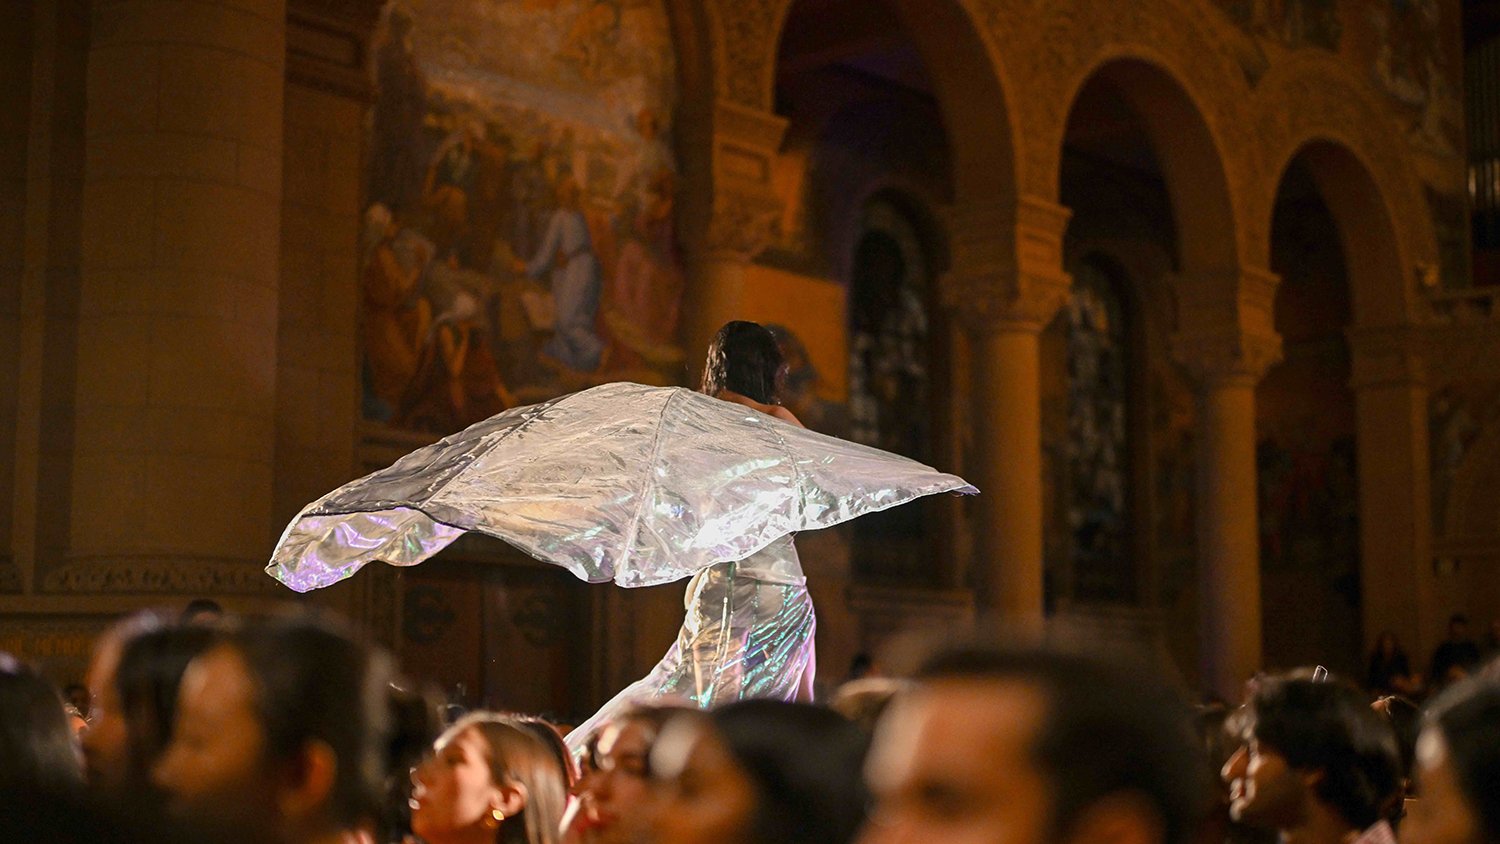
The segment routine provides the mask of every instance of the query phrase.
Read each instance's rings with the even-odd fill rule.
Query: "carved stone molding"
[[[749,261],[772,242],[779,232],[782,207],[780,199],[767,191],[750,191],[720,190],[715,193],[713,216],[707,231],[707,254],[715,259]]]
[[[1015,201],[955,206],[949,218],[954,268],[939,280],[941,304],[971,331],[1006,330],[1042,330],[1066,301],[1071,288],[1071,276],[1063,270],[1062,239],[1071,211],[1061,205],[1025,195]]]
[[[1404,325],[1375,328],[1351,328],[1346,333],[1350,348],[1352,373],[1350,384],[1354,390],[1371,387],[1410,385],[1424,385],[1427,379],[1427,339],[1417,326]]]
[[[385,0],[290,0],[287,5],[286,68],[288,82],[360,100],[373,100],[374,92],[367,67],[370,41]]]
[[[791,0],[717,0],[726,60],[724,90],[732,100],[753,107],[768,108],[769,75],[779,37],[777,28],[782,8]]]
[[[1241,330],[1210,332],[1193,330],[1172,336],[1171,347],[1174,359],[1185,368],[1200,387],[1236,384],[1254,386],[1271,367],[1282,359],[1282,345],[1280,336],[1274,333],[1253,333]]]
[[[266,574],[262,563],[235,559],[157,556],[102,556],[73,558],[61,568],[47,574],[42,580],[40,591],[49,593],[88,594],[110,593],[187,594],[286,594],[286,588]]]
[[[1173,276],[1172,286],[1177,298],[1177,331],[1171,339],[1173,357],[1203,386],[1229,382],[1257,383],[1267,370],[1281,359],[1281,339],[1275,330],[1273,306],[1279,277],[1267,270],[1247,267],[1216,272],[1186,273]]]

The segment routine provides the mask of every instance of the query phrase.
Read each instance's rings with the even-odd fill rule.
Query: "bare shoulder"
[[[727,390],[721,390],[715,398],[744,406],[793,424],[799,427],[804,427],[794,414],[783,406],[765,404],[733,391]]]

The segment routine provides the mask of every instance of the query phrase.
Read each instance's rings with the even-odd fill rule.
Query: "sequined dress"
[[[815,669],[814,638],[816,624],[813,607],[792,537],[784,536],[744,561],[716,564],[692,576],[685,593],[685,618],[675,643],[651,672],[619,693],[566,738],[576,755],[594,732],[632,705],[683,703],[705,708],[747,698],[773,698],[783,700],[810,700]]]

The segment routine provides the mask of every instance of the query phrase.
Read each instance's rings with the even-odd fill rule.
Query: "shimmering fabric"
[[[309,504],[286,528],[266,571],[300,593],[347,578],[370,560],[408,566],[422,562],[470,529],[501,538],[538,559],[560,565],[584,580],[636,587],[681,580],[718,563],[741,560],[792,532],[825,527],[936,492],[976,492],[963,480],[899,456],[802,429],[745,407],[684,389],[612,383],[540,404],[507,411],[404,457],[390,467],[350,483]],[[780,579],[795,582],[801,571]]]
[[[815,615],[806,586],[771,583],[738,573],[742,563],[722,563],[701,571],[690,581],[685,598],[686,617],[676,642],[649,675],[624,689],[594,715],[567,736],[568,745],[577,756],[584,748],[590,736],[624,710],[635,704],[684,704],[707,708],[747,698],[809,699],[815,670],[814,655]],[[761,553],[795,553],[788,536]]]

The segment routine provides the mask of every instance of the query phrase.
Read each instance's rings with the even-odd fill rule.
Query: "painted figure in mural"
[[[456,430],[505,410],[515,404],[499,373],[489,342],[489,327],[480,298],[469,290],[460,288],[453,291],[445,307],[432,321],[414,377],[404,394],[396,421],[399,426],[438,433]],[[457,259],[449,257],[449,270],[457,270]]]
[[[479,166],[478,146],[480,129],[474,122],[466,120],[460,128],[451,133],[438,149],[428,170],[423,189],[423,202],[433,216],[433,237],[440,251],[446,253],[468,234],[469,210],[477,181]]]
[[[417,243],[403,255],[398,252],[397,239],[401,229],[396,214],[378,202],[366,214],[363,282],[364,298],[364,338],[371,393],[382,405],[381,416],[388,418],[416,373],[422,340],[427,335],[431,321],[431,305],[419,292],[419,281],[431,254],[431,243]]]
[[[788,534],[743,561],[717,564],[700,572],[689,581],[685,598],[686,615],[677,640],[657,666],[643,679],[626,688],[568,736],[568,744],[577,755],[592,735],[622,712],[642,704],[686,701],[705,708],[751,697],[811,701],[815,669],[815,613],[792,537]],[[702,392],[800,426],[799,420],[777,402],[777,386],[785,365],[775,339],[767,329],[753,322],[733,321],[720,328],[709,348]]]
[[[681,352],[674,344],[678,321],[683,282],[673,225],[676,180],[669,171],[661,171],[648,189],[644,206],[637,215],[632,233],[620,251],[605,310],[605,320],[615,347],[612,357],[613,368],[628,367],[630,363],[650,367],[681,362]]]
[[[555,334],[542,348],[542,355],[571,370],[590,373],[599,367],[604,346],[594,329],[601,295],[601,269],[582,208],[581,188],[571,175],[564,175],[557,186],[558,208],[553,212],[541,246],[529,262],[516,259],[513,269],[533,279],[539,279],[550,270],[551,289],[556,309]]]

